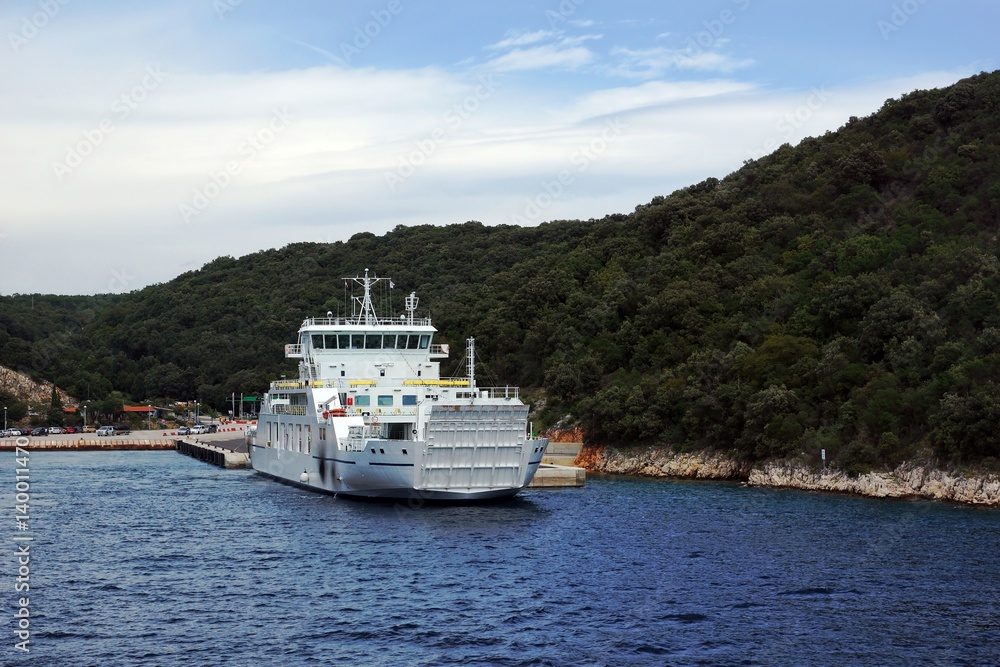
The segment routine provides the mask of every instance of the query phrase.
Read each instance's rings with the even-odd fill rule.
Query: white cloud
[[[716,51],[701,51],[693,54],[685,49],[656,48],[635,50],[617,46],[611,53],[618,58],[618,63],[610,68],[610,73],[629,78],[650,79],[659,77],[672,70],[679,71],[694,71],[728,73],[754,65],[753,59],[736,59]]]
[[[704,82],[700,81],[674,82],[654,81],[635,86],[600,90],[585,95],[573,106],[575,115],[581,118],[591,118],[658,106],[670,105],[693,100],[716,97],[752,91],[757,87],[753,84],[742,82],[721,80]]]
[[[553,68],[562,69],[575,69],[594,61],[595,55],[589,49],[582,47],[559,48],[555,45],[544,45],[528,49],[516,49],[488,62],[486,67],[494,71],[503,72]]]
[[[525,32],[513,30],[508,32],[506,37],[501,41],[486,47],[489,50],[501,50],[528,45],[553,38],[557,33],[551,31],[541,30],[533,32]]]
[[[584,35],[564,37],[559,41],[559,46],[574,46],[592,40],[599,40],[603,38],[603,35],[597,34],[586,34]]]

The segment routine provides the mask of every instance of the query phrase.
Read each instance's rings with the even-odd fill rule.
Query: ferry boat
[[[299,379],[272,382],[262,402],[256,430],[249,435],[251,466],[261,474],[312,490],[360,498],[441,501],[483,501],[512,496],[530,483],[544,456],[549,440],[532,436],[528,419],[529,406],[520,401],[518,387],[478,387],[475,377],[475,340],[469,338],[466,354],[467,377],[440,377],[439,363],[450,355],[449,345],[433,344],[435,330],[429,318],[417,318],[418,297],[412,291],[404,300],[405,313],[396,318],[379,316],[373,303],[374,287],[385,280],[392,295],[393,281],[371,275],[366,268],[364,276],[343,279],[360,287],[361,296],[351,296],[351,316],[304,319],[296,343],[285,346],[285,357],[299,360]]]

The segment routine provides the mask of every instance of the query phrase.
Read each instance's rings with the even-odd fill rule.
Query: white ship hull
[[[529,484],[540,464],[549,440],[526,437],[524,426],[527,407],[519,405],[486,404],[442,406],[435,405],[428,423],[428,440],[396,440],[367,438],[356,444],[347,439],[309,443],[303,451],[269,445],[257,438],[250,445],[250,458],[253,469],[272,478],[315,491],[361,498],[424,501],[484,501],[512,496]],[[330,420],[352,421],[352,417],[334,417]],[[259,433],[266,431],[267,423],[258,424]],[[297,420],[286,419],[285,423],[294,427]],[[330,428],[333,435],[347,430]]]

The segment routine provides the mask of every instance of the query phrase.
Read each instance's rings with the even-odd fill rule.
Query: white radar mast
[[[360,311],[354,324],[363,324],[367,326],[378,326],[380,323],[371,298],[371,288],[379,281],[386,280],[385,278],[369,277],[369,270],[366,267],[364,277],[344,278],[345,281],[352,280],[362,286],[364,290],[363,297],[352,297],[355,303],[360,305]]]
[[[412,326],[414,322],[414,316],[419,300],[414,291],[409,294],[405,299],[405,308],[408,314],[408,325]]]

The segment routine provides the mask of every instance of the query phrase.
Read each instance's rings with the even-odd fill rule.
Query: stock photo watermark
[[[226,16],[236,10],[243,2],[243,0],[214,0],[212,6],[215,11],[217,16],[220,21],[225,20]]]
[[[801,129],[818,111],[822,109],[833,96],[830,92],[826,90],[825,85],[811,88],[809,93],[804,102],[793,110],[785,113],[775,124],[774,128],[781,136],[773,136],[765,140],[758,149],[748,149],[748,154],[751,160],[755,160],[771,153],[781,145],[789,142],[794,138],[795,132]]]
[[[65,155],[61,161],[54,161],[52,165],[54,175],[60,183],[77,168],[102,145],[108,136],[116,130],[116,120],[106,116],[94,126],[83,131],[81,140],[66,147]],[[160,69],[160,64],[146,66],[145,74],[140,83],[127,92],[115,98],[110,105],[110,110],[119,123],[127,120],[135,109],[147,100],[150,94],[157,89],[168,75]]]
[[[28,16],[22,16],[20,29],[16,32],[9,31],[7,37],[12,49],[16,54],[33,39],[58,15],[63,7],[69,4],[72,0],[40,0],[37,5],[39,10]]]
[[[554,29],[561,23],[568,21],[575,14],[577,9],[587,0],[562,0],[555,10],[546,10],[545,15],[549,23],[550,28]]]
[[[577,174],[585,173],[595,161],[607,151],[610,145],[617,141],[628,127],[618,117],[607,120],[599,135],[586,144],[579,147],[569,159],[575,170],[563,169],[553,179],[542,182],[539,192],[534,196],[526,199],[524,207],[520,213],[511,216],[512,225],[529,225],[539,217],[546,210],[553,205],[576,180]]]
[[[369,13],[373,20],[367,22],[362,26],[356,26],[353,35],[353,39],[350,43],[342,41],[339,46],[342,58],[348,63],[356,56],[361,54],[364,49],[371,45],[372,41],[381,35],[383,30],[387,28],[392,22],[404,9],[401,0],[391,0],[384,9],[374,10]]]
[[[119,270],[112,269],[110,272],[112,277],[109,281],[108,286],[109,292],[123,292],[127,291],[129,287],[135,280],[135,276],[129,275],[127,269],[123,268]]]
[[[693,59],[704,54],[708,50],[718,45],[728,27],[737,21],[738,15],[732,10],[727,8],[720,11],[716,18],[703,21],[702,25],[706,29],[690,35],[682,52],[684,57]],[[751,0],[731,0],[732,4],[741,12],[745,11],[751,6]]]
[[[288,128],[293,118],[292,114],[283,108],[273,110],[266,127],[247,137],[238,148],[238,153],[243,159],[228,161],[223,168],[209,173],[209,179],[200,187],[194,190],[190,202],[179,203],[179,213],[184,223],[188,223],[207,209],[232,183],[235,177],[265,149],[274,139]]]
[[[384,172],[383,177],[390,191],[395,193],[398,187],[414,174],[418,168],[427,162],[437,151],[441,144],[449,138],[450,134],[458,130],[493,94],[501,84],[494,80],[494,74],[478,76],[478,83],[473,92],[442,115],[443,126],[436,127],[426,137],[415,142],[415,149],[405,154],[400,154],[397,158],[398,164],[394,170]]]
[[[904,0],[904,2],[892,5],[892,11],[887,19],[880,19],[875,23],[884,41],[888,41],[891,34],[897,32],[909,22],[911,18],[917,14],[922,7],[926,4],[928,0]]]
[[[29,595],[30,587],[31,543],[34,538],[30,531],[30,507],[31,503],[30,482],[30,455],[27,449],[29,438],[19,437],[16,441],[15,455],[14,506],[15,534],[13,538],[14,556],[17,566],[16,575],[13,582],[13,588],[16,594],[13,617],[15,622],[15,636],[14,649],[26,653],[30,652],[31,636],[31,607]]]

